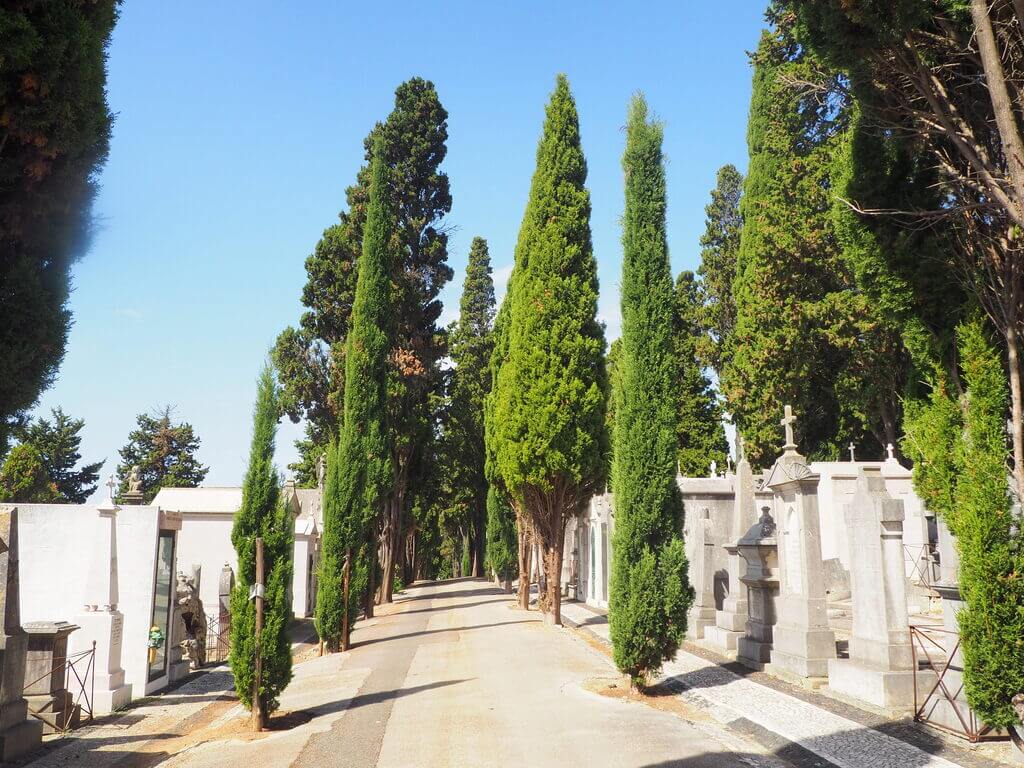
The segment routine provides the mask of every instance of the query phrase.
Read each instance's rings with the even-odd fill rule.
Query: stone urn
[[[738,553],[746,562],[746,573],[740,580],[748,587],[748,614],[745,635],[737,641],[737,660],[757,668],[769,661],[773,640],[773,628],[776,622],[776,602],[780,587],[778,549],[775,522],[770,513],[770,507],[762,507],[761,517],[735,544],[726,548],[731,554]]]

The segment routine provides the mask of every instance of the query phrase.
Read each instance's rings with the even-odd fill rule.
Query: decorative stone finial
[[[713,459],[710,464],[710,477],[714,478],[718,476],[717,473],[717,462]]]

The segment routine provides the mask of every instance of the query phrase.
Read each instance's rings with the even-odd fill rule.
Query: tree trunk
[[[377,546],[369,545],[367,550],[369,561],[367,565],[367,589],[364,604],[365,619],[373,618],[375,601],[376,587],[377,553]]]
[[[1005,334],[1007,349],[1007,357],[1011,398],[1011,424],[1014,465],[1013,472],[1018,499],[1024,502],[1024,393],[1022,393],[1021,364],[1019,353],[1019,338],[1015,322],[1007,322]]]
[[[351,549],[346,553],[343,574],[343,618],[341,640],[341,651],[347,651],[350,645],[350,591],[351,560],[352,560]]]
[[[997,127],[1002,145],[1010,182],[1014,192],[1010,214],[1018,223],[1024,222],[1024,211],[1021,207],[1024,202],[1024,141],[1021,137],[1008,88],[1001,55],[989,15],[988,0],[971,0],[971,13],[975,28],[975,35]]]
[[[473,561],[473,577],[485,577],[486,541],[486,522],[487,518],[486,507],[486,492],[483,500],[477,503]]]
[[[546,542],[544,551],[546,598],[547,610],[544,616],[545,623],[554,626],[562,626],[560,613],[561,599],[560,576],[562,568],[563,550],[563,542],[557,541],[555,542]]]
[[[523,610],[529,610],[530,586],[530,580],[532,565],[532,543],[527,524],[522,515],[517,512],[517,521],[519,572],[519,579],[517,595],[518,606]]]

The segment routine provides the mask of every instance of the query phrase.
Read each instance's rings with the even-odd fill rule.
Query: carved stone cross
[[[111,474],[106,484],[108,488],[109,493],[108,494],[109,499],[113,501],[114,495],[114,489],[116,485],[113,474]]]
[[[785,429],[786,444],[782,448],[789,449],[795,449],[796,447],[794,436],[793,424],[796,422],[796,416],[793,414],[791,406],[787,404],[784,407],[784,417],[780,423]]]
[[[855,445],[852,441],[848,446],[848,449],[850,453],[850,462],[856,462],[855,455]]]
[[[889,460],[895,460],[894,451],[894,447],[892,443],[888,443],[886,447],[887,455]]]

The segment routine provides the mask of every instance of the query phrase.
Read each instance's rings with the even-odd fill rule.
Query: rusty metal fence
[[[959,634],[952,630],[935,626],[910,626],[914,679],[914,720],[975,743],[987,738],[1005,738],[994,733],[991,727],[980,723],[975,713],[969,708],[963,691],[962,670],[959,659],[960,639]],[[925,687],[928,692],[922,697],[918,692]]]
[[[228,626],[221,627],[220,617],[210,617],[207,621],[206,643],[205,647],[206,653],[206,664],[219,663],[227,660],[230,650],[230,634]]]
[[[62,669],[65,689],[60,695],[65,699],[58,703],[55,697],[46,697],[47,701],[41,707],[35,708],[30,704],[28,712],[30,716],[42,721],[47,732],[52,732],[64,735],[85,722],[91,722],[94,718],[95,667],[96,644],[94,640],[91,648],[68,656],[63,659],[54,659],[54,664],[50,671],[40,677],[25,683],[24,690],[29,691],[34,685],[54,676]]]
[[[903,545],[905,561],[911,565],[909,577],[910,581],[930,589],[937,580],[938,555],[935,545],[928,543],[918,545]]]

